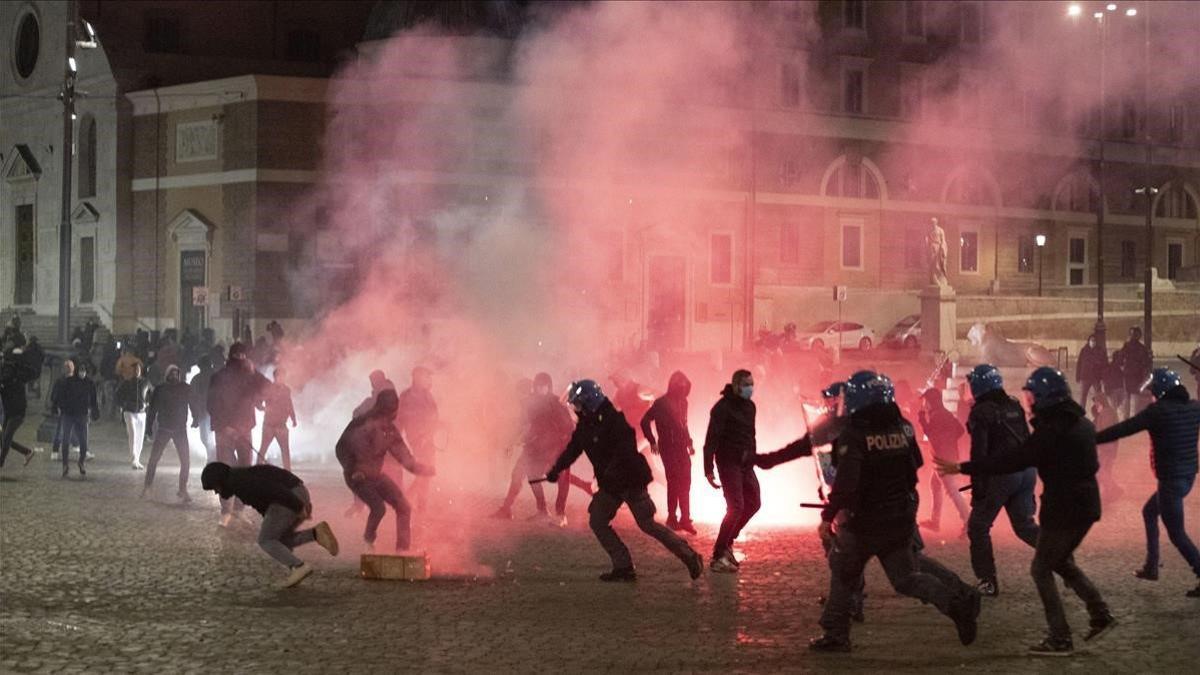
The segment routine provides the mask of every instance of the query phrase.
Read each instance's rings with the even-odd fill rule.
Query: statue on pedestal
[[[946,271],[947,247],[945,233],[943,229],[939,224],[938,218],[934,217],[930,219],[931,228],[926,237],[926,243],[929,256],[930,274],[930,284],[941,287],[949,287]]]

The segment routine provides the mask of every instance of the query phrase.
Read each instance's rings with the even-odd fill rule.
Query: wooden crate
[[[391,580],[428,580],[431,576],[430,564],[426,554],[410,555],[362,554],[360,561],[360,571],[362,578],[368,579]]]

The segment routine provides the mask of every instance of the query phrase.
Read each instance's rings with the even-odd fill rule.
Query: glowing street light
[[[1071,4],[1068,8],[1067,12],[1069,16],[1077,16],[1081,15],[1082,11],[1082,7],[1077,4]]]
[[[1106,6],[1107,11],[1116,11],[1117,7],[1117,4],[1113,3],[1108,3]]]
[[[1043,249],[1046,243],[1047,238],[1045,234],[1035,234],[1035,243],[1037,247],[1038,263],[1038,297],[1042,297],[1043,293]]]
[[[1133,17],[1137,15],[1137,9],[1135,8],[1128,8],[1125,12],[1125,16]]]
[[[1102,20],[1104,16],[1103,12],[1098,11],[1093,13],[1093,18],[1100,20]]]
[[[1042,234],[1036,234],[1035,237],[1035,243],[1037,247],[1044,247],[1046,243],[1046,235]]]

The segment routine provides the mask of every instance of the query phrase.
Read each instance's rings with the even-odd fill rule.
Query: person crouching
[[[202,489],[216,493],[225,500],[235,497],[264,516],[258,538],[259,547],[290,571],[280,588],[296,586],[312,573],[312,567],[293,554],[293,549],[303,544],[315,541],[335,557],[338,552],[338,542],[330,526],[322,520],[313,528],[297,530],[298,525],[311,517],[312,503],[303,481],[289,471],[269,465],[233,467],[221,462],[214,462],[205,466],[201,475]]]

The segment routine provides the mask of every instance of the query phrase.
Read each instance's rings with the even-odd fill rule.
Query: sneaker
[[[1068,638],[1056,638],[1048,637],[1039,643],[1029,648],[1029,654],[1036,656],[1070,656],[1074,653],[1072,641]]]
[[[513,514],[509,508],[501,507],[491,514],[490,518],[500,520],[513,520]]]
[[[954,621],[960,642],[964,646],[968,646],[974,642],[977,636],[978,625],[977,620],[981,606],[981,592],[972,588],[967,595],[959,599],[957,606],[953,609],[951,617]]]
[[[84,465],[81,461],[78,466],[79,470],[81,476],[86,476],[86,470]]]
[[[327,522],[322,521],[314,527],[314,533],[316,542],[333,556],[337,556],[339,551],[339,545],[336,537],[332,529]]]
[[[927,519],[919,523],[920,527],[936,532],[940,531],[940,524],[932,519]]]
[[[977,581],[976,589],[980,595],[991,597],[997,597],[999,593],[998,581],[995,579],[985,579]]]
[[[702,575],[704,565],[702,555],[693,550],[689,556],[684,561],[688,569],[691,579],[696,580]]]
[[[554,518],[554,524],[561,528],[567,528],[569,523],[566,515],[562,513],[558,513]]]
[[[61,473],[62,478],[67,478],[69,473],[69,468],[65,465],[62,469],[62,475]]]
[[[679,531],[685,532],[689,534],[695,535],[697,532],[691,520],[687,520],[685,521],[681,521],[678,526]]]
[[[732,560],[732,556],[727,553],[724,553],[718,556],[714,556],[710,562],[709,566],[711,571],[718,573],[736,573],[739,569],[737,564]]]
[[[96,455],[90,451],[88,451],[86,456],[86,460],[87,459],[91,460],[96,458]]]
[[[1185,593],[1186,597],[1193,598],[1200,598],[1200,583],[1198,583],[1197,587],[1193,589],[1188,591]]]
[[[847,653],[851,651],[851,644],[849,639],[838,638],[827,634],[820,637],[811,639],[808,646],[809,650],[818,652],[837,653]]]
[[[365,553],[370,554],[374,553],[375,549],[374,542],[370,541],[365,541],[365,545],[364,549]]]
[[[178,491],[177,494],[178,501],[182,504],[188,504],[192,502],[192,499],[189,494],[185,491]]]
[[[1090,642],[1103,636],[1113,629],[1118,623],[1111,613],[1107,612],[1101,616],[1092,619],[1089,632],[1084,637],[1085,642]]]
[[[665,526],[673,531],[678,531],[679,529],[678,523],[676,519],[672,518],[668,518],[664,523]]]
[[[219,526],[227,529],[232,522],[233,518],[233,514],[230,512],[226,512],[221,515],[219,522]]]
[[[1152,567],[1145,565],[1134,572],[1134,576],[1140,579],[1150,581],[1157,581],[1159,577],[1158,567]]]
[[[23,466],[28,466],[34,457],[36,453],[35,451],[31,450],[25,457],[24,461]]]
[[[139,462],[135,461],[131,464],[131,468],[136,471],[144,470],[145,467]]]
[[[58,451],[52,451],[50,457],[51,460],[57,460],[61,459],[60,452]]]
[[[305,562],[300,565],[291,569],[290,573],[281,586],[281,588],[290,588],[299,584],[313,572],[313,568]]]
[[[600,580],[606,582],[629,582],[636,581],[637,575],[633,566],[621,568],[615,568],[609,572],[601,574],[599,577]]]
[[[552,519],[548,512],[543,510],[540,510],[525,519],[527,522],[548,521],[552,520]]]

